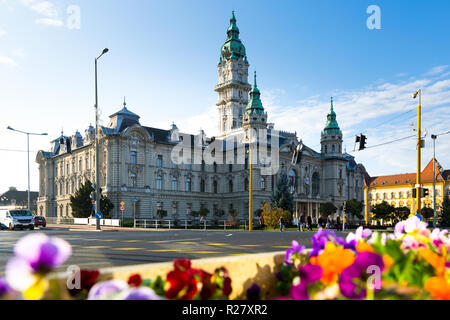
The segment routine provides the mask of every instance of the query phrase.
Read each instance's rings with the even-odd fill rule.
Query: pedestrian
[[[321,215],[320,215],[318,219],[318,228],[323,228],[324,222],[324,221]]]
[[[303,231],[305,223],[305,219],[303,213],[300,217],[299,224],[300,231]]]
[[[307,226],[310,231],[312,231],[312,219],[310,215],[308,215],[307,218]]]
[[[282,232],[284,228],[284,218],[282,217],[280,217],[279,221],[280,227],[280,231]]]
[[[264,218],[262,214],[259,219],[259,221],[261,229],[262,231],[264,228]]]
[[[337,227],[340,228],[341,228],[341,219],[339,214],[337,217]]]

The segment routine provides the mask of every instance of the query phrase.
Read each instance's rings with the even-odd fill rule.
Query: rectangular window
[[[157,160],[157,165],[158,167],[162,167],[163,165],[163,157],[162,155],[158,155]]]
[[[135,151],[131,151],[130,156],[130,163],[133,164],[137,164],[137,152]]]

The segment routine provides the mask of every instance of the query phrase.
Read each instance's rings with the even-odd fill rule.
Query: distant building
[[[416,181],[416,173],[407,173],[401,174],[371,177],[366,175],[365,194],[365,202],[369,204],[366,208],[366,214],[370,214],[370,207],[385,201],[396,207],[408,207],[412,213],[416,211],[417,201],[412,196],[412,191],[415,187]],[[445,196],[450,197],[450,170],[444,170],[436,159],[436,166],[435,170],[436,178],[436,207],[438,212]],[[421,174],[422,187],[429,189],[429,196],[425,197],[421,199],[422,204],[422,208],[426,207],[433,208],[433,158],[423,170]]]
[[[0,195],[0,207],[10,206],[14,206],[27,207],[28,205],[28,191],[19,191],[14,187],[10,187],[8,191]],[[40,193],[36,192],[30,192],[31,204],[31,210],[37,211],[37,199]]]

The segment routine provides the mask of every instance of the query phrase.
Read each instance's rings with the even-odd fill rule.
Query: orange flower
[[[362,241],[358,241],[357,246],[356,244],[356,249],[358,253],[365,252],[370,252],[374,253],[374,250],[371,245],[367,243]]]
[[[426,261],[434,267],[436,275],[439,276],[443,276],[445,272],[446,255],[447,255],[446,249],[447,248],[443,247],[443,254],[442,256],[437,254],[429,249],[420,249],[419,252],[420,256]]]
[[[450,300],[450,286],[447,282],[444,276],[441,276],[437,277],[433,277],[427,280],[424,287],[426,291],[428,291],[432,296],[434,300]]]
[[[384,254],[383,257],[383,261],[385,266],[385,270],[386,272],[390,270],[390,269],[394,263],[394,261],[392,257],[387,254]]]
[[[340,273],[346,268],[353,264],[355,258],[355,254],[350,250],[337,246],[331,242],[327,242],[323,253],[318,256],[312,257],[310,259],[310,263],[314,265],[318,265],[322,267],[323,273],[321,281],[326,284],[330,284],[336,282]]]

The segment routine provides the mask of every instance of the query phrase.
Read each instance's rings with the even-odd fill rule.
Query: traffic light
[[[416,188],[412,189],[412,198],[416,198],[417,196],[416,189],[414,189]]]
[[[366,148],[365,144],[366,146],[366,139],[367,139],[365,135],[361,134],[360,140],[359,143],[359,149],[360,151],[365,149]]]
[[[430,195],[429,190],[430,189],[425,188],[421,189],[423,190],[423,197],[425,197]]]

